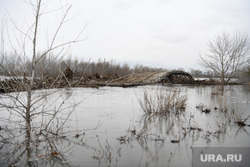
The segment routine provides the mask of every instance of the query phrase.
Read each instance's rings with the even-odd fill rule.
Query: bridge
[[[175,70],[173,71],[167,72],[160,77],[157,82],[160,83],[164,83],[169,82],[173,83],[177,81],[180,82],[186,82],[191,83],[195,82],[195,81],[191,74],[188,73],[184,71],[179,70]]]
[[[195,81],[192,76],[188,73],[183,71],[172,71],[168,72],[150,72],[142,73],[132,74],[122,77],[118,78],[110,82],[109,85],[125,84],[132,85],[144,85],[148,84],[165,83],[177,83],[190,84],[195,82]]]

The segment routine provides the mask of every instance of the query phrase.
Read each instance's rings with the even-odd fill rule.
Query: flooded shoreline
[[[234,121],[237,119],[246,119],[250,114],[250,92],[244,90],[243,86],[225,86],[223,95],[218,94],[220,86],[187,86],[175,85],[171,87],[159,85],[149,85],[129,88],[111,87],[102,87],[98,89],[88,88],[75,88],[73,92],[69,89],[60,89],[59,93],[63,93],[64,97],[68,96],[74,98],[74,101],[82,101],[70,117],[70,121],[65,124],[64,131],[71,130],[67,137],[81,144],[66,143],[62,137],[57,143],[66,159],[62,162],[71,166],[171,166],[192,166],[192,147],[249,147],[250,140],[249,131],[250,120],[245,121],[246,126],[240,126]],[[176,89],[180,89],[182,93],[187,95],[187,102],[186,109],[178,114],[168,114],[159,116],[145,115],[140,106],[138,100],[143,100],[143,93],[146,89],[149,94],[155,94],[155,91],[162,90],[170,92]],[[31,161],[38,164],[48,160],[41,158],[35,158]],[[202,105],[211,111],[208,113],[203,112],[197,107]],[[1,156],[9,149],[2,144]],[[26,160],[20,160],[19,164],[25,164]],[[76,129],[79,130],[78,135],[73,131]],[[221,109],[227,109],[227,113],[221,111]],[[55,163],[55,166],[60,166],[60,163]],[[53,95],[49,101],[57,96]],[[0,165],[5,161],[2,158]],[[5,133],[1,129],[0,134]],[[71,145],[67,150],[67,144]],[[2,129],[5,126],[1,125]]]
[[[222,83],[219,78],[196,78],[192,77],[189,73],[182,71],[172,71],[168,72],[147,72],[134,74],[128,74],[128,75],[116,78],[109,76],[100,76],[99,74],[95,74],[90,76],[74,77],[68,78],[64,76],[58,76],[57,78],[51,77],[42,77],[34,78],[34,85],[32,86],[32,90],[52,89],[69,87],[70,88],[84,87],[85,88],[97,88],[109,86],[110,87],[122,87],[124,88],[141,86],[150,85],[160,84],[170,86],[178,84],[185,85],[193,86],[212,85],[210,86],[219,85],[250,85],[247,83],[241,82],[236,78],[232,78],[230,82]],[[0,76],[0,93],[19,92],[26,91],[26,87],[30,84],[30,78],[28,77],[15,76],[11,77],[4,76]]]

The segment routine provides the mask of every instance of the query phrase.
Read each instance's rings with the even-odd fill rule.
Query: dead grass
[[[152,115],[159,114],[163,114],[172,113],[170,112],[178,113],[181,111],[185,111],[187,99],[188,99],[186,94],[182,95],[182,93],[180,89],[175,89],[174,91],[164,90],[158,90],[154,92],[151,94],[148,93],[148,91],[144,90],[144,95],[143,100],[138,99],[141,107],[144,112],[149,115],[154,114]]]

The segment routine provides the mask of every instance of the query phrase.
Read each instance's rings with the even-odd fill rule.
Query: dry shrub
[[[203,113],[207,114],[211,112],[211,109],[207,107],[207,106],[203,104],[198,104],[200,105],[196,105],[196,108],[202,112]]]
[[[174,91],[162,90],[157,90],[151,94],[148,93],[148,91],[144,90],[144,95],[143,100],[138,99],[141,107],[146,114],[165,114],[173,112],[178,113],[180,112],[178,111],[183,111],[186,109],[186,105],[187,99],[188,99],[186,94],[182,95],[180,89],[175,89]]]

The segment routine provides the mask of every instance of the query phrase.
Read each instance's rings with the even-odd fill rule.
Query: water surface
[[[250,92],[246,91],[242,86],[225,86],[222,94],[219,93],[221,88],[217,86],[201,86],[197,87],[176,85],[172,87],[159,85],[153,85],[129,88],[109,87],[103,87],[98,89],[92,88],[75,88],[72,94],[71,89],[62,89],[48,98],[49,102],[63,92],[62,98],[70,97],[69,103],[82,101],[71,115],[69,120],[65,126],[65,130],[80,130],[81,133],[79,138],[73,137],[74,133],[70,133],[75,140],[82,140],[85,144],[70,146],[70,150],[63,153],[65,158],[63,164],[75,166],[162,166],[192,166],[192,147],[250,147],[249,126],[240,127],[235,121],[246,118],[250,115]],[[139,100],[143,100],[143,93],[146,89],[152,95],[161,90],[173,92],[176,89],[180,89],[182,93],[188,96],[186,110],[178,114],[170,114],[158,116],[146,115],[141,108],[139,104]],[[206,114],[196,107],[202,105],[212,111]],[[67,142],[57,143],[65,147]],[[221,108],[226,109],[227,113],[221,111]],[[249,119],[245,123],[250,124]],[[2,149],[1,152],[7,151]],[[38,159],[37,161],[43,161]]]

